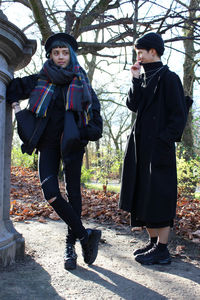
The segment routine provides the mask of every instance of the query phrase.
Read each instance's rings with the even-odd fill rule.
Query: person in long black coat
[[[77,258],[75,250],[75,243],[78,238],[81,243],[84,260],[87,264],[91,264],[96,260],[98,249],[98,245],[101,235],[101,231],[84,227],[81,220],[81,212],[82,206],[80,185],[81,169],[84,150],[84,146],[91,140],[98,140],[102,135],[102,119],[100,113],[100,104],[96,95],[89,82],[85,72],[79,64],[76,55],[78,45],[74,37],[65,33],[60,33],[50,36],[47,40],[45,46],[47,60],[39,73],[21,78],[17,78],[12,80],[7,89],[7,100],[15,110],[16,117],[18,125],[18,133],[23,142],[22,147],[22,152],[30,154],[36,149],[39,153],[39,174],[44,197],[50,204],[61,218],[68,226],[68,232],[66,242],[66,247],[64,265],[67,270],[76,268]],[[61,159],[63,163],[66,186],[66,197],[62,195],[59,188],[58,177],[59,168]],[[20,110],[19,100],[30,98],[28,109]]]
[[[126,211],[131,212],[131,226],[146,226],[150,241],[142,249],[138,249],[134,252],[135,260],[143,264],[166,264],[171,262],[171,258],[167,246],[170,229],[173,225],[173,221],[176,212],[177,192],[177,178],[175,148],[175,142],[180,142],[187,118],[187,111],[183,88],[180,80],[177,74],[169,70],[168,66],[162,64],[161,57],[164,51],[164,43],[160,35],[151,32],[136,40],[135,47],[137,55],[137,62],[131,67],[132,79],[132,86],[128,94],[127,105],[129,109],[137,114],[135,122],[128,140],[125,155],[122,176],[119,207]],[[141,75],[141,67],[144,71]]]

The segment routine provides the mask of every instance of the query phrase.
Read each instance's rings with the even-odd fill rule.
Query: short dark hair
[[[49,58],[50,56],[50,52],[51,54],[52,49],[59,48],[65,48],[65,47],[69,48],[69,44],[65,41],[61,40],[56,40],[52,42],[51,47],[47,53],[46,52],[46,57]]]
[[[159,56],[161,57],[163,55],[164,51],[164,42],[162,38],[159,34],[152,32],[145,34],[136,40],[134,45],[136,49],[144,49],[148,51],[151,49],[155,49],[158,55]]]
[[[151,50],[149,49],[154,49],[156,52],[159,58],[160,57],[162,56],[162,54],[158,52],[158,50],[153,47],[136,47],[134,44],[134,49],[143,49],[149,52]]]

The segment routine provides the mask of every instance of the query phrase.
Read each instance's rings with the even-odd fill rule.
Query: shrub
[[[86,169],[84,165],[82,166],[81,175],[81,182],[82,184],[86,183],[90,181],[92,176],[92,170],[90,169]]]
[[[36,170],[37,168],[37,156],[34,154],[31,155],[31,156],[25,153],[24,155],[21,151],[21,148],[18,146],[14,146],[12,147],[11,160],[11,164],[14,166],[22,166]]]
[[[177,158],[177,167],[178,187],[178,191],[181,196],[186,197],[190,197],[188,198],[194,197],[195,190],[200,178],[200,164],[198,160],[196,159],[192,159],[189,161],[187,161],[183,158]]]

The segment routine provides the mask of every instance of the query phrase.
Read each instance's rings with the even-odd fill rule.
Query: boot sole
[[[146,265],[151,265],[158,264],[162,265],[171,264],[171,259],[169,258],[167,259],[165,259],[157,261],[151,261],[147,262],[149,261],[143,262],[141,262],[137,260],[135,260],[141,264]]]
[[[64,262],[64,266],[65,270],[72,270],[76,269],[76,261],[70,259]]]

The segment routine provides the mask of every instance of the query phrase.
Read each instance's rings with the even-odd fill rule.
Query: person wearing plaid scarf
[[[90,118],[89,113],[89,109],[91,106],[92,101],[91,92],[91,87],[85,71],[79,64],[76,57],[75,53],[70,45],[68,45],[70,56],[74,58],[70,60],[74,62],[64,68],[59,66],[54,63],[53,59],[48,59],[44,64],[42,69],[39,74],[38,82],[30,97],[29,104],[30,105],[29,109],[33,112],[39,117],[45,117],[50,103],[56,87],[56,85],[61,85],[65,86],[65,97],[64,101],[66,110],[71,110],[77,113],[79,118],[79,122],[78,123],[79,127],[87,125]]]
[[[102,133],[102,120],[100,114],[100,105],[95,93],[90,84],[84,69],[79,65],[76,54],[78,47],[76,40],[70,35],[65,33],[59,33],[51,36],[46,40],[45,47],[47,60],[44,64],[39,74],[14,79],[7,88],[7,101],[11,103],[13,108],[15,108],[16,118],[19,121],[21,112],[18,101],[29,97],[29,105],[26,111],[36,122],[33,135],[27,142],[23,140],[22,151],[32,155],[34,147],[39,151],[39,175],[44,196],[60,217],[68,226],[64,264],[65,270],[76,269],[77,257],[75,250],[75,242],[79,238],[82,248],[83,257],[86,264],[91,264],[95,261],[98,251],[98,245],[101,235],[101,231],[83,227],[81,219],[81,210],[82,204],[80,186],[81,168],[84,151],[84,147],[89,140],[96,140],[100,138]],[[58,174],[61,160],[62,160],[66,186],[66,194],[67,198],[61,194],[58,181]]]

